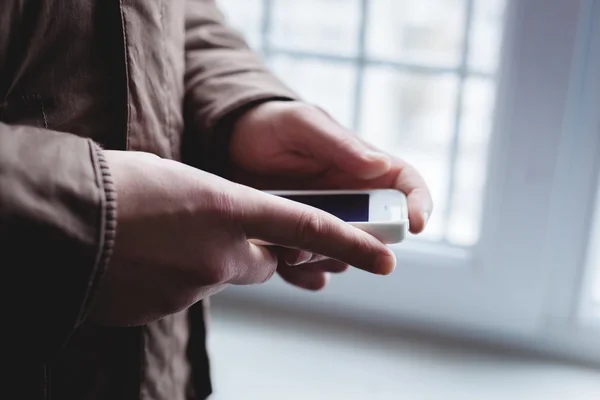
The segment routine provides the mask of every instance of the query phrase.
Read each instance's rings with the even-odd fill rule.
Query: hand
[[[420,233],[425,227],[433,208],[431,196],[424,180],[414,168],[403,160],[375,148],[347,130],[318,108],[299,102],[284,102],[274,101],[261,104],[244,114],[237,122],[230,143],[231,178],[240,183],[261,189],[345,189],[394,188],[406,193],[408,200],[411,233]],[[321,288],[328,278],[325,273],[318,273],[318,267],[312,266],[309,272],[302,274],[302,269],[285,267],[280,270],[281,276],[289,282],[302,287]],[[308,254],[300,255],[293,253],[288,256],[317,262],[331,270],[331,261],[322,261],[322,257],[311,259]],[[343,266],[338,263],[333,270],[343,270]]]
[[[242,186],[190,167],[145,153],[104,151],[117,189],[118,215],[117,235],[112,257],[97,294],[91,316],[92,320],[102,324],[119,325],[143,324],[188,307],[200,299],[221,289],[227,284],[243,285],[263,282],[269,279],[290,251],[317,253],[352,264],[366,271],[378,274],[388,274],[394,269],[394,256],[386,247],[370,236],[335,218],[318,210]],[[254,246],[247,239],[256,239],[273,243],[283,247]],[[297,249],[282,253],[282,247]]]

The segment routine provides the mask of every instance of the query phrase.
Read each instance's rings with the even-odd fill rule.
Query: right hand
[[[116,151],[104,151],[117,189],[118,213],[116,242],[111,259],[97,293],[90,318],[97,323],[112,325],[133,325],[146,323],[186,308],[230,284],[243,285],[261,283],[270,279],[291,249],[306,251],[346,263],[372,273],[384,275],[391,273],[395,265],[394,255],[386,246],[373,237],[322,211],[236,184],[177,162],[163,159],[148,153]],[[247,239],[259,239],[282,247],[255,246]]]

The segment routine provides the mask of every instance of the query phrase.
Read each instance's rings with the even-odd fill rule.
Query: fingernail
[[[423,215],[423,226],[426,226],[429,220],[430,216],[429,212],[424,212]]]
[[[369,150],[364,153],[363,154],[364,158],[376,161],[385,161],[385,162],[389,161],[389,158],[385,153]]]
[[[290,257],[286,260],[286,264],[290,266],[296,266],[304,264],[309,261],[312,257],[312,253],[304,252],[294,257]]]
[[[304,263],[304,261],[299,259],[294,259],[296,260],[286,260],[286,264],[289,266],[296,266],[300,265]]]
[[[366,180],[375,179],[381,176],[389,171],[391,164],[391,160],[389,156],[384,153],[368,150],[362,153],[363,160],[369,164],[363,170],[356,172],[359,174],[356,176]]]

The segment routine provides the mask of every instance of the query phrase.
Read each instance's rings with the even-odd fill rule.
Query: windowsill
[[[344,399],[464,399],[493,400],[516,399],[565,399],[590,400],[600,398],[600,371],[488,348],[477,348],[466,343],[451,342],[415,334],[395,335],[354,325],[344,325],[295,314],[270,312],[245,305],[240,308],[223,303],[217,298],[213,307],[211,329],[209,338],[215,384],[214,400],[245,399]]]
[[[409,236],[409,238],[402,243],[390,246],[394,253],[404,258],[408,257],[410,259],[414,257],[415,259],[422,260],[429,257],[443,259],[445,264],[458,266],[459,265],[463,266],[470,261],[471,253],[471,249],[468,247],[455,246],[440,242],[431,241]]]

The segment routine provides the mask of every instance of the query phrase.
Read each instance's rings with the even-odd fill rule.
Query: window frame
[[[361,322],[442,330],[446,333],[517,345],[600,363],[600,334],[590,325],[581,322],[585,257],[590,239],[589,216],[593,210],[600,167],[600,32],[594,21],[600,21],[600,0],[510,0],[507,6],[501,62],[498,78],[495,124],[490,139],[488,169],[479,242],[470,249],[412,239],[393,248],[399,261],[397,270],[387,278],[375,277],[356,271],[337,277],[323,293],[316,295],[296,290],[276,279],[261,287],[238,287],[226,290],[221,296],[245,300],[266,301],[289,307],[343,315]],[[578,193],[577,207],[573,207],[572,193]]]
[[[454,193],[458,164],[458,157],[463,119],[463,103],[467,83],[470,78],[479,78],[494,81],[495,73],[472,68],[469,64],[472,31],[476,0],[464,0],[464,8],[465,22],[461,34],[461,44],[462,50],[457,65],[440,66],[411,61],[379,58],[368,54],[367,47],[367,35],[372,7],[372,0],[352,0],[359,10],[359,18],[357,23],[356,54],[352,55],[331,54],[310,50],[290,49],[274,45],[269,38],[273,28],[273,11],[277,0],[260,0],[259,4],[262,11],[262,18],[259,49],[268,64],[275,57],[279,56],[299,60],[325,61],[334,64],[338,63],[351,67],[355,72],[351,109],[352,119],[349,127],[356,132],[360,131],[363,113],[362,100],[368,67],[382,67],[395,71],[421,74],[426,75],[451,75],[457,79],[457,89],[455,95],[453,132],[449,152],[449,160],[448,185],[445,190],[446,206],[444,210],[437,210],[443,213],[443,229],[441,241],[445,242],[449,228],[454,199]]]
[[[566,339],[583,336],[585,342],[588,335],[600,338],[600,305],[592,301],[593,277],[599,267],[591,264],[594,243],[600,243],[600,234],[596,225],[600,220],[600,25],[594,21],[600,21],[600,0],[585,1],[582,11],[582,21],[579,34],[579,45],[573,65],[571,81],[570,106],[566,114],[563,134],[560,145],[560,155],[553,192],[553,213],[563,213],[562,221],[555,220],[548,228],[547,248],[545,261],[551,271],[545,314],[549,315],[547,323],[563,333],[556,336]],[[590,340],[594,342],[596,353],[600,353],[600,339]],[[575,208],[571,193],[578,193],[579,199]],[[564,240],[565,232],[571,232],[570,240]]]

